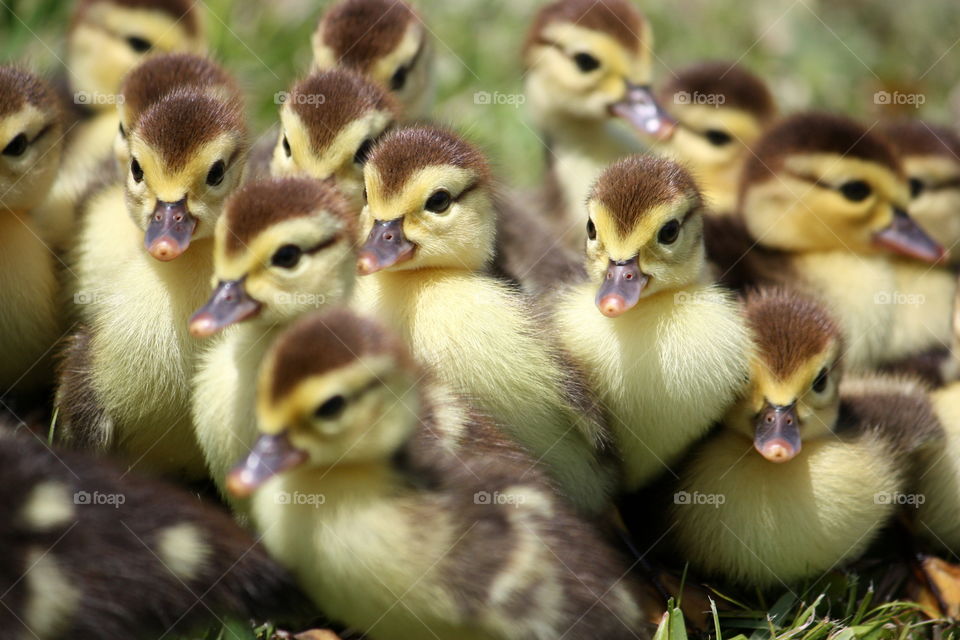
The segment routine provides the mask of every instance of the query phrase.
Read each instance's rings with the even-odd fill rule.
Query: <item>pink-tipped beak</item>
[[[171,261],[178,257],[187,250],[196,227],[197,221],[189,212],[186,206],[186,198],[174,203],[158,201],[152,217],[145,234],[144,243],[146,249],[154,259],[162,261]]]
[[[755,428],[754,447],[763,457],[772,462],[781,463],[791,460],[800,452],[802,445],[799,429],[799,423],[796,411],[795,405],[781,406],[767,403],[758,415],[755,421]]]
[[[368,275],[395,265],[412,258],[415,250],[415,245],[406,239],[403,232],[403,217],[387,221],[376,220],[367,239],[361,248],[358,256],[357,267],[359,275]]]
[[[655,98],[649,86],[634,85],[628,82],[626,94],[623,100],[610,106],[611,113],[626,120],[639,132],[658,141],[667,141],[672,137],[677,126],[677,121],[662,108]]]
[[[610,261],[604,281],[598,291],[596,298],[596,304],[598,308],[605,316],[613,318],[622,314],[637,304],[643,289],[649,281],[649,277],[642,273],[638,267],[636,258],[624,261]]]

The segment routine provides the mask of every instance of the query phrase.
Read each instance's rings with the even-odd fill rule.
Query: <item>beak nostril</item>
[[[632,280],[634,276],[630,273],[629,273],[624,277],[628,280]]]
[[[390,241],[394,240],[393,239],[393,234],[388,233],[383,236],[385,240]]]

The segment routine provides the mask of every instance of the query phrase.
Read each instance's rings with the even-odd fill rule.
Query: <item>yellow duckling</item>
[[[627,561],[550,489],[533,461],[488,423],[473,416],[452,399],[440,406],[432,400],[436,384],[382,326],[343,310],[304,317],[280,338],[264,364],[258,390],[257,415],[262,433],[248,458],[231,473],[229,487],[242,496],[260,488],[252,497],[253,516],[268,550],[295,574],[318,608],[374,640],[421,638],[468,639],[648,638]]]
[[[84,325],[73,338],[65,356],[57,402],[60,409],[59,435],[71,445],[117,452],[135,466],[192,477],[206,475],[189,412],[196,361],[203,347],[187,333],[187,320],[206,301],[213,272],[213,230],[226,198],[242,180],[248,145],[242,103],[218,98],[187,88],[173,92],[148,108],[128,133],[131,159],[123,188],[112,187],[88,199],[73,267],[79,277],[76,296]]]
[[[322,70],[340,66],[367,76],[391,92],[403,106],[408,118],[422,118],[428,115],[434,98],[433,54],[427,28],[412,7],[402,0],[340,0],[328,9],[322,18],[312,38],[314,68]]]
[[[937,422],[921,387],[909,381],[875,376],[858,380],[841,380],[844,340],[839,326],[818,302],[787,290],[768,290],[748,295],[745,310],[756,344],[749,388],[724,419],[719,430],[692,454],[678,481],[670,516],[676,550],[700,571],[752,587],[775,588],[819,577],[860,555],[894,514],[906,487],[908,456],[937,431]]]
[[[936,547],[952,554],[960,547],[960,520],[957,515],[960,504],[960,383],[955,383],[930,393],[930,399],[942,426],[941,437],[918,453],[916,467],[916,480],[912,488],[915,499],[915,510],[907,510],[913,520],[915,533]]]
[[[196,337],[207,337],[232,325],[202,358],[194,384],[192,408],[197,437],[212,477],[221,489],[231,467],[248,454],[256,438],[255,401],[255,377],[266,351],[289,323],[307,310],[339,305],[350,296],[355,278],[356,217],[331,185],[303,178],[287,178],[247,184],[232,196],[217,226],[214,253],[214,280],[218,283],[208,303],[191,318],[190,331]]]
[[[787,117],[760,138],[745,166],[740,197],[740,220],[717,222],[707,237],[709,251],[723,280],[737,286],[769,282],[800,288],[825,302],[838,319],[848,344],[847,365],[855,370],[893,361],[949,343],[952,294],[944,301],[927,300],[928,308],[917,304],[898,282],[891,256],[901,255],[928,263],[940,262],[946,252],[908,216],[909,188],[898,159],[887,143],[852,120],[827,114],[807,113]]]
[[[603,403],[622,465],[624,489],[632,492],[664,472],[725,412],[746,384],[750,339],[734,298],[705,278],[702,199],[690,175],[673,161],[653,156],[631,156],[616,162],[601,174],[588,201],[586,262],[589,280],[558,293],[552,312],[564,346],[584,370]]]
[[[642,146],[628,130],[618,128],[614,120],[620,118],[645,137],[667,138],[672,134],[674,122],[656,102],[650,89],[653,41],[649,23],[628,0],[558,0],[541,8],[530,27],[523,50],[525,93],[531,114],[548,147],[548,170],[544,211],[554,219],[570,247],[580,250],[585,242],[583,207],[593,183],[605,166],[619,158],[642,150]]]
[[[48,199],[38,210],[38,222],[45,238],[55,247],[64,248],[71,246],[75,231],[78,202],[89,189],[101,179],[105,170],[103,163],[110,155],[118,127],[117,105],[122,101],[118,97],[124,76],[139,63],[157,53],[170,52],[202,53],[205,49],[204,17],[200,5],[190,0],[147,0],[132,2],[121,0],[79,0],[76,5],[67,36],[66,66],[71,95],[66,98],[71,103],[73,119],[68,129],[63,165]]]
[[[720,62],[703,62],[676,71],[658,91],[658,99],[678,122],[672,137],[656,148],[686,164],[700,186],[710,213],[729,214],[735,211],[741,170],[750,148],[776,115],[775,100],[763,80],[736,63]]]
[[[507,284],[480,273],[493,256],[495,221],[491,200],[491,179],[487,162],[481,152],[450,132],[430,128],[414,128],[390,132],[375,146],[364,171],[368,203],[360,217],[365,238],[358,261],[359,272],[368,280],[358,290],[361,307],[371,310],[401,334],[417,358],[435,368],[441,381],[477,402],[549,469],[560,488],[582,511],[597,512],[607,505],[613,482],[603,455],[605,436],[602,420],[576,374],[549,340],[550,331],[533,313],[529,302]]]
[[[41,236],[31,213],[45,198],[55,178],[59,164],[63,131],[61,113],[53,90],[32,74],[14,67],[0,65],[0,337],[0,398],[14,391],[29,391],[49,381],[52,373],[50,356],[61,334],[57,296],[56,258]]]

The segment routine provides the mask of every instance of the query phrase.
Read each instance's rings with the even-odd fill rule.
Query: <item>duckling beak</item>
[[[207,303],[192,316],[189,322],[189,331],[193,337],[208,337],[228,326],[246,320],[260,311],[262,304],[248,295],[244,288],[243,279],[230,281],[220,281]]]
[[[414,256],[415,245],[406,239],[403,232],[403,216],[387,221],[376,220],[371,231],[358,256],[358,272],[362,275],[368,275],[410,259]]]
[[[277,435],[260,435],[247,458],[234,467],[227,476],[227,489],[232,495],[242,498],[248,496],[274,476],[302,464],[307,458],[307,453],[293,447],[285,432]]]
[[[786,462],[792,459],[800,452],[802,445],[799,430],[799,422],[795,408],[795,403],[788,406],[774,405],[768,402],[756,417],[755,422],[754,448],[767,460],[778,463]]]
[[[929,263],[936,263],[948,257],[948,251],[927,235],[925,231],[903,210],[898,208],[894,210],[893,221],[889,226],[874,234],[873,240],[876,245],[905,256]]]
[[[649,86],[640,86],[627,82],[627,89],[625,97],[620,101],[610,106],[611,113],[626,120],[635,128],[645,135],[650,136],[659,141],[665,141],[671,138],[677,126],[677,121],[664,110],[656,100]]]
[[[638,266],[636,257],[623,261],[615,261],[611,259],[607,270],[605,279],[596,296],[596,305],[603,314],[608,317],[616,317],[635,306],[639,300],[642,291],[650,278],[641,272]]]
[[[163,261],[170,261],[178,257],[188,248],[197,223],[196,219],[188,212],[186,205],[186,198],[174,203],[158,201],[155,208],[151,221],[145,233],[145,247],[153,258]]]

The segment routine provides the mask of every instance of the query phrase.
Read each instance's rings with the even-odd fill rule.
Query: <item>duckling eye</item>
[[[924,182],[917,178],[910,178],[909,182],[910,192],[911,198],[916,198],[923,192],[925,187]]]
[[[121,123],[123,122],[119,123],[119,133],[122,138],[125,138],[126,136],[125,130],[123,124]]]
[[[860,180],[854,180],[843,184],[840,188],[841,192],[846,199],[855,202],[859,202],[864,200],[871,195],[872,191],[871,187],[867,182]]]
[[[587,235],[590,240],[595,240],[597,237],[597,231],[594,223],[592,219],[588,219],[587,224]]]
[[[290,244],[282,246],[275,252],[271,258],[271,265],[287,269],[293,269],[299,262],[303,252],[298,246]]]
[[[143,181],[144,174],[142,168],[139,163],[137,159],[133,158],[131,162],[131,174],[135,181],[135,182],[139,183]]]
[[[581,72],[586,73],[590,72],[600,67],[600,61],[595,57],[587,53],[580,52],[574,55],[573,60]]]
[[[206,179],[206,184],[210,186],[217,186],[222,183],[225,173],[225,164],[223,160],[219,160],[211,166]]]
[[[715,146],[724,146],[730,143],[733,139],[731,135],[723,131],[714,129],[711,129],[706,131],[704,135],[711,144]]]
[[[452,202],[452,198],[449,192],[444,189],[437,189],[427,200],[425,204],[425,209],[434,213],[442,213],[447,210]]]
[[[406,67],[399,67],[390,79],[390,87],[392,91],[399,91],[403,89],[407,79],[408,71]]]
[[[129,36],[126,40],[131,49],[139,53],[143,53],[149,50],[152,46],[151,42],[143,38],[136,36]]]
[[[342,413],[346,405],[346,399],[341,395],[335,395],[327,400],[318,407],[315,412],[315,417],[320,419],[327,420],[334,419]]]
[[[823,393],[826,388],[828,380],[828,373],[826,368],[822,368],[812,384],[812,389],[817,393]]]
[[[284,135],[282,139],[282,145],[285,153],[288,158],[292,156],[292,150],[290,144],[286,135]]]
[[[680,229],[680,222],[674,219],[669,221],[662,227],[658,233],[657,239],[660,244],[668,245],[674,243],[678,237]]]
[[[26,150],[29,144],[27,137],[24,133],[20,133],[3,149],[2,154],[6,156],[15,157],[21,156]]]
[[[373,141],[368,138],[363,141],[357,150],[354,157],[354,163],[363,166],[366,162],[373,146]]]

